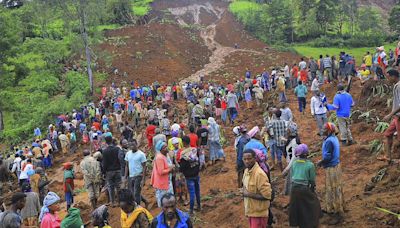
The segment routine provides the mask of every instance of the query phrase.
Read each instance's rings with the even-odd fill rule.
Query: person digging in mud
[[[325,138],[322,146],[322,159],[316,165],[325,169],[325,206],[324,210],[330,217],[329,225],[336,225],[342,222],[343,218],[344,210],[344,199],[343,192],[342,173],[340,161],[340,144],[338,139],[335,134],[337,130],[335,125],[329,122],[324,125],[324,134]]]
[[[388,78],[390,82],[395,83],[393,90],[393,96],[392,111],[388,115],[384,117],[384,121],[391,121],[389,128],[385,131],[384,135],[386,138],[387,143],[386,144],[386,151],[387,155],[378,159],[383,160],[385,160],[389,162],[389,164],[392,163],[393,138],[397,132],[397,138],[400,142],[400,80],[399,71],[393,69],[388,71],[389,78],[388,76]]]
[[[172,193],[168,193],[162,196],[161,200],[162,212],[156,217],[153,219],[150,228],[166,227],[167,228],[174,227],[189,228],[193,228],[193,225],[189,215],[186,213],[176,208],[176,201],[174,196]]]
[[[246,168],[243,177],[243,189],[241,190],[244,200],[245,214],[249,221],[249,227],[254,228],[267,227],[268,221],[270,202],[272,190],[267,174],[262,170],[256,161],[256,155],[254,150],[250,149],[243,152],[243,161]]]

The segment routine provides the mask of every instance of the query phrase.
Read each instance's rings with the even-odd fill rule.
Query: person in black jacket
[[[187,187],[190,197],[190,209],[189,213],[192,214],[194,207],[194,201],[196,198],[197,206],[197,210],[201,210],[200,197],[200,179],[199,175],[200,165],[197,149],[190,147],[190,138],[187,136],[183,136],[182,140],[184,147],[181,153],[180,160],[180,170],[186,178]]]
[[[119,192],[121,181],[121,167],[118,154],[119,154],[120,150],[117,146],[113,144],[113,138],[110,136],[106,136],[105,140],[107,144],[108,145],[106,149],[104,149],[102,153],[103,157],[102,162],[104,171],[106,174],[106,183],[108,187],[109,199],[111,202],[113,207],[118,206],[114,203],[116,202],[115,197],[115,189]]]

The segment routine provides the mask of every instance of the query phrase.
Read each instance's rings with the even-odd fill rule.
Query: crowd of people
[[[398,48],[395,57],[387,58],[383,47],[378,47],[376,55],[366,53],[358,74],[354,58],[342,52],[338,60],[327,55],[316,61],[311,57],[307,63],[303,57],[291,67],[287,64],[270,72],[266,70],[255,76],[247,68],[244,78],[224,85],[204,81],[162,85],[157,82],[142,86],[135,82],[118,86],[113,83],[109,88],[103,87],[99,102],[91,102],[71,112],[58,116],[53,124],[49,125],[44,134],[40,128],[34,129],[34,138],[29,146],[11,148],[13,152],[0,160],[0,191],[2,196],[15,189],[14,183],[18,183],[19,190],[1,204],[0,227],[20,227],[24,226],[48,228],[65,227],[79,227],[85,224],[81,217],[79,209],[74,206],[76,172],[81,172],[92,209],[92,225],[96,227],[110,227],[108,212],[109,208],[121,207],[121,227],[193,227],[191,215],[201,212],[201,171],[226,160],[224,148],[229,142],[225,137],[225,128],[233,128],[235,139],[237,183],[244,200],[245,215],[251,228],[272,226],[275,220],[271,210],[271,203],[276,196],[271,178],[271,170],[277,170],[285,179],[284,195],[290,195],[289,212],[289,225],[295,227],[317,227],[322,211],[329,215],[331,224],[338,224],[342,221],[345,206],[344,202],[340,154],[342,146],[349,146],[356,143],[351,133],[351,110],[355,103],[350,93],[350,80],[359,74],[363,83],[370,78],[363,71],[367,70],[378,79],[387,78],[396,84],[393,91],[393,111],[384,119],[392,121],[385,135],[388,139],[386,160],[390,161],[394,134],[400,137],[399,115],[400,111],[400,93],[398,65]],[[315,164],[308,157],[309,147],[302,142],[295,116],[290,109],[288,91],[292,91],[297,99],[299,112],[305,115],[308,102],[322,143],[322,159]],[[253,100],[257,107],[264,107],[266,94],[274,92],[279,94],[276,105],[265,110],[263,117],[264,126],[255,126],[248,130],[246,122],[239,122],[237,118],[240,112],[253,110]],[[63,192],[59,193],[50,187],[55,182],[49,180],[46,172],[54,166],[59,166],[63,160]],[[316,193],[316,166],[325,169],[325,204],[322,208]],[[330,103],[322,91],[324,83],[338,83],[337,92]],[[150,172],[150,184],[153,188],[156,202],[151,202],[141,191]],[[68,213],[62,221],[58,216],[60,203],[65,201]],[[148,211],[150,203],[155,203],[163,211],[155,217]],[[328,121],[328,112],[336,112],[338,126]],[[106,192],[107,202],[103,205],[99,205],[100,192]],[[72,162],[71,156],[79,153],[79,163]],[[178,204],[183,207],[188,206],[187,213],[177,208]],[[307,102],[308,92],[312,93],[311,100]],[[392,64],[394,69],[386,70]],[[244,101],[245,107],[239,106]]]

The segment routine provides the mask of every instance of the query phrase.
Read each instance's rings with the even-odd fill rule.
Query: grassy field
[[[319,58],[319,55],[323,54],[321,55],[329,54],[330,56],[335,55],[337,58],[341,51],[348,53],[356,58],[356,63],[359,64],[362,62],[362,58],[368,50],[372,53],[373,53],[376,47],[372,47],[352,48],[341,48],[337,47],[321,48],[313,47],[298,45],[293,45],[295,46],[290,46],[292,47],[301,55],[302,55],[306,57],[310,57]],[[394,50],[396,45],[395,43],[390,44],[388,43],[384,45],[386,53],[388,54],[389,49],[390,49]]]
[[[142,16],[146,15],[150,10],[152,8],[148,5],[154,1],[152,0],[132,0],[132,10],[134,15],[138,16]]]

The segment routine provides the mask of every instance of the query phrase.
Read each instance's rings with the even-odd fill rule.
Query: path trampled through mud
[[[201,10],[206,10],[204,11],[216,17],[216,20],[212,23],[201,29],[200,34],[201,38],[203,39],[205,44],[212,53],[209,59],[209,63],[204,66],[204,68],[198,71],[186,78],[180,81],[181,84],[189,82],[199,81],[201,75],[205,76],[217,70],[221,69],[224,65],[225,57],[226,57],[235,52],[247,52],[261,55],[265,53],[248,49],[243,49],[231,47],[224,46],[217,42],[215,38],[216,36],[216,28],[218,24],[225,12],[225,9],[213,5],[208,2],[204,4],[195,4],[183,7],[173,8],[169,8],[170,13],[176,17],[176,19],[180,25],[184,26],[188,25],[185,21],[184,17],[190,15],[193,19],[195,25],[202,26],[202,22],[200,16]]]

